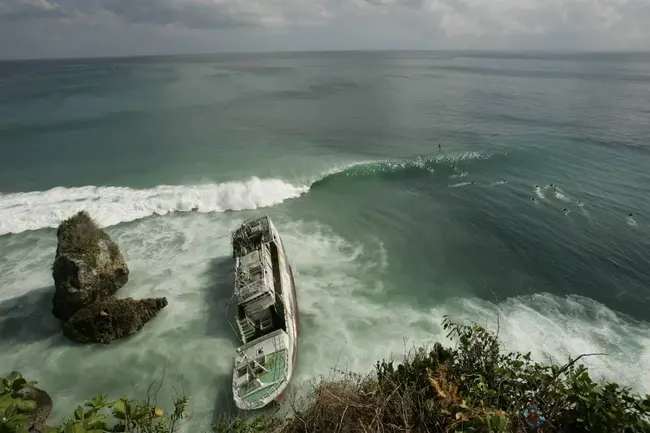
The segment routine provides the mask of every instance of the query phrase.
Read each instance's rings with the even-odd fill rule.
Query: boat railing
[[[264,280],[260,280],[249,282],[239,280],[236,282],[236,286],[235,290],[240,303],[246,302],[252,298],[259,294],[270,293],[270,288],[266,285]]]
[[[265,216],[253,219],[245,222],[232,232],[231,236],[231,240],[233,247],[233,252],[235,257],[244,255],[258,248],[262,244],[270,242],[273,238],[268,217]]]

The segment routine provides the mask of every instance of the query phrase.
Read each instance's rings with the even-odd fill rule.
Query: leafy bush
[[[171,433],[177,431],[180,426],[179,422],[184,418],[184,414],[188,401],[188,397],[181,397],[174,402],[174,410],[169,418],[165,416],[163,409],[156,407],[149,401],[138,402],[123,397],[115,401],[109,401],[107,396],[97,396],[83,406],[78,406],[74,412],[73,416],[57,428],[47,433],[93,433],[116,432],[145,433]]]
[[[155,402],[150,398],[144,401],[135,401],[123,397],[115,401],[109,401],[107,396],[98,396],[82,405],[78,406],[71,417],[57,427],[45,427],[46,433],[93,433],[116,432],[141,433],[172,433],[178,431],[182,424],[189,398],[184,396],[176,399],[172,413],[169,417],[164,415],[164,410],[156,406]],[[37,382],[27,382],[19,372],[13,372],[3,379],[2,393],[0,393],[0,433],[27,433],[25,422],[37,407],[36,401],[30,400],[24,400],[17,397],[17,393],[26,387],[32,386]]]
[[[33,411],[37,408],[37,403],[33,400],[25,400],[17,397],[17,393],[26,387],[34,385],[36,383],[26,381],[19,372],[15,371],[3,378],[0,390],[0,433],[21,433],[26,432],[25,422]]]
[[[97,263],[96,260],[99,253],[99,244],[100,240],[110,240],[107,234],[99,228],[95,222],[86,211],[81,211],[62,222],[57,231],[57,236],[59,240],[59,245],[63,246],[65,252],[83,257],[87,264],[94,267]],[[109,243],[109,253],[114,260],[119,254],[119,250],[116,245]]]

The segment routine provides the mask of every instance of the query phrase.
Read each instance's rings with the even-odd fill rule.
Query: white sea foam
[[[554,191],[554,197],[558,199],[565,202],[571,202],[571,200],[560,188],[556,188]]]
[[[459,183],[447,185],[451,188],[455,188],[467,186],[473,184],[470,182],[461,182]]]
[[[0,195],[0,235],[57,226],[62,220],[71,216],[81,210],[86,210],[103,227],[131,221],[153,215],[163,215],[177,211],[218,212],[254,209],[275,205],[288,199],[295,198],[308,191],[308,186],[294,185],[278,179],[262,179],[253,177],[246,181],[184,186],[161,185],[150,189],[136,189],[125,187],[104,187],[88,186],[76,188],[67,188],[59,187],[48,190]]]
[[[166,384],[161,391],[160,401],[172,397],[182,374],[184,391],[192,396],[193,423],[207,426],[213,409],[221,410],[231,399],[229,392],[233,351],[236,344],[225,307],[232,293],[229,233],[248,214],[179,214],[141,220],[107,229],[120,245],[131,268],[130,282],[120,291],[120,296],[167,296],[170,305],[134,337],[105,347],[70,345],[60,333],[60,326],[50,313],[52,288],[50,266],[56,244],[50,232],[32,232],[1,240],[7,248],[0,264],[0,285],[3,289],[0,310],[0,364],[7,369],[18,368],[35,379],[56,398],[53,421],[71,412],[78,402],[97,393],[142,396],[151,380],[160,377],[166,364]],[[387,308],[385,301],[373,300],[389,290],[388,265],[394,259],[378,240],[363,244],[349,242],[325,226],[314,222],[288,221],[279,216],[275,219],[294,267],[301,318],[301,340],[295,384],[329,372],[335,367],[367,372],[377,359],[403,354],[405,348],[445,339],[439,324],[446,313],[459,319],[470,318],[496,328],[494,304],[473,299],[440,299],[432,309],[396,301]],[[531,351],[537,359],[553,358],[559,362],[583,352],[607,352],[610,356],[585,359],[597,375],[624,382],[641,391],[650,392],[650,375],[645,367],[650,363],[650,332],[647,324],[637,324],[620,317],[606,307],[589,299],[542,294],[503,300],[500,306],[500,336],[509,350]]]
[[[632,217],[628,216],[627,215],[626,220],[627,225],[628,225],[635,228],[637,227],[637,223],[635,219]]]

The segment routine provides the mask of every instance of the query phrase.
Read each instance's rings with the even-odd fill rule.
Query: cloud
[[[327,11],[318,3],[308,0],[100,0],[100,5],[107,10],[131,22],[182,26],[192,29],[218,29],[245,26],[292,26],[316,22],[321,22],[329,17]]]
[[[181,51],[244,51],[288,49],[392,48],[437,49],[528,49],[643,49],[650,45],[650,0],[0,0],[0,50],[0,56],[26,49],[70,51],[97,51],[111,45],[111,41],[122,41],[129,35],[138,35],[125,46],[113,43],[112,52],[156,52],[167,47],[184,47]],[[65,40],[71,33],[76,40]],[[102,33],[101,43],[95,36]]]
[[[29,19],[47,18],[60,17],[64,15],[62,8],[50,1],[46,0],[0,0],[0,21],[13,22],[23,21]]]

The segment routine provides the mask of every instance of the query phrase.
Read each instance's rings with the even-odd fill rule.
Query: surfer
[[[471,185],[475,184],[475,181],[471,181],[470,184],[473,184]]]
[[[441,150],[441,145],[442,144],[438,143],[438,149]]]

